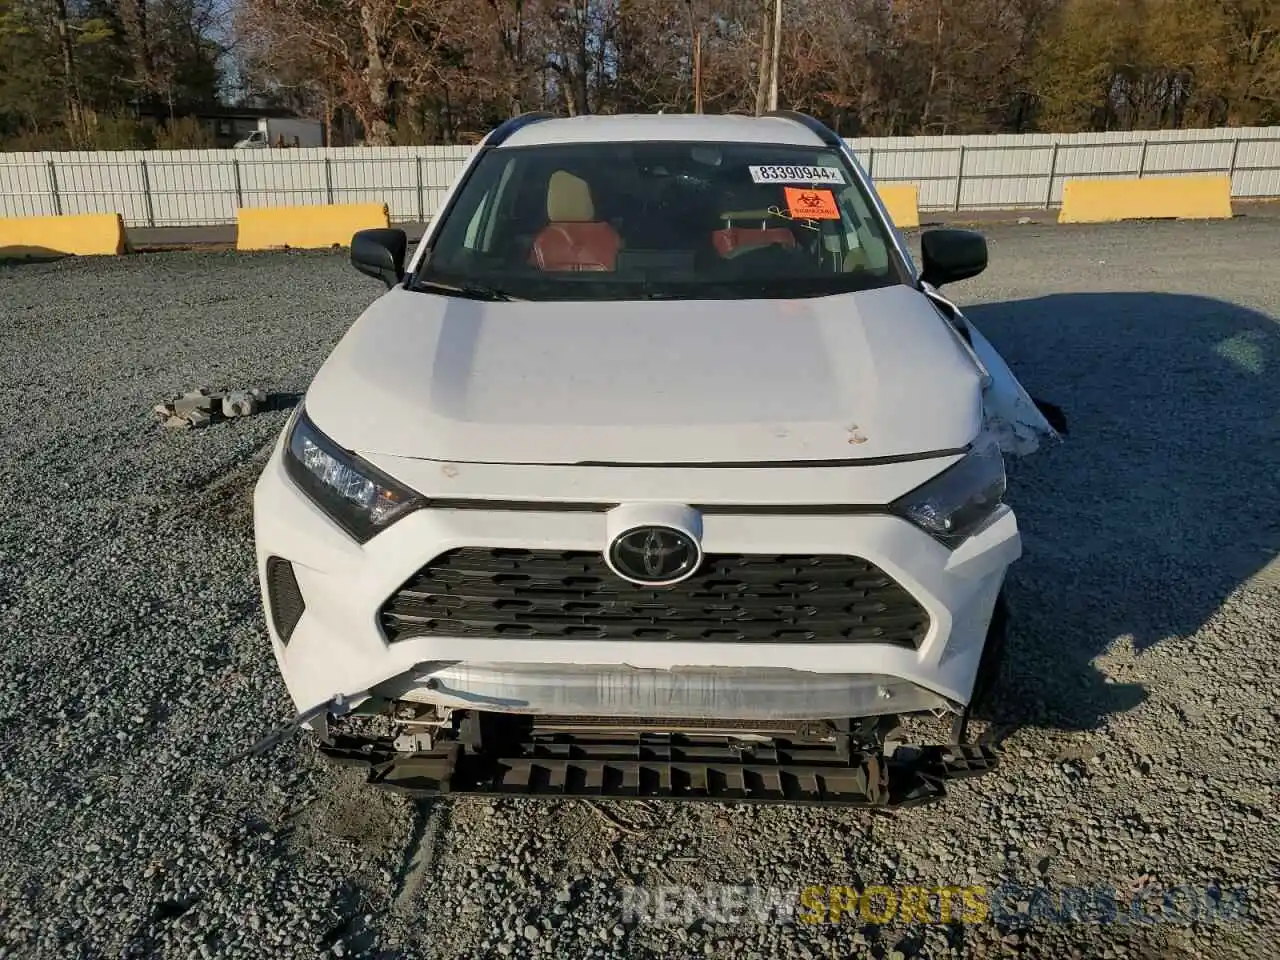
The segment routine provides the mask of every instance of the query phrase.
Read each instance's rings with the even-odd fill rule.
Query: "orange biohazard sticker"
[[[828,220],[840,220],[840,214],[832,190],[813,189],[794,187],[784,187],[789,215],[797,219]]]

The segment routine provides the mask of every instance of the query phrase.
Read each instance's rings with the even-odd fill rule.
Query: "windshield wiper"
[[[428,279],[419,279],[415,285],[415,289],[429,289],[441,291],[454,296],[486,301],[514,301],[520,299],[500,289],[478,285],[454,285]]]

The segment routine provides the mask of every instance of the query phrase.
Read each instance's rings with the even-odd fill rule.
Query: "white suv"
[[[805,115],[517,117],[492,132],[467,164],[408,263],[402,230],[365,230],[352,238],[352,263],[390,288],[351,327],[320,370],[285,429],[255,492],[257,556],[274,653],[300,718],[331,758],[369,765],[371,781],[423,793],[466,792],[899,803],[941,795],[943,778],[987,770],[991,754],[962,740],[969,705],[995,672],[1003,632],[1002,583],[1021,546],[1014,515],[1004,503],[1004,453],[1025,453],[1057,435],[985,339],[936,288],[982,271],[988,256],[981,236],[957,229],[924,232],[920,272],[863,170],[838,136]],[[895,718],[920,711],[957,718],[951,744],[901,744]]]

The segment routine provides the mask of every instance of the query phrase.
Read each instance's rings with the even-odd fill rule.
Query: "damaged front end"
[[[560,667],[558,684],[538,665],[435,664],[400,676],[357,698],[338,698],[298,718],[283,734],[308,726],[316,733],[320,754],[337,763],[366,769],[368,783],[420,796],[467,794],[542,797],[638,798],[883,807],[915,805],[944,797],[946,781],[979,775],[995,769],[996,756],[988,747],[959,743],[911,745],[899,723],[899,712],[963,716],[965,709],[913,684],[878,676],[824,676],[788,671],[734,671],[733,680],[712,670],[636,671],[631,668]],[[651,716],[677,687],[688,716]],[[739,716],[724,720],[714,709],[735,702]],[[283,739],[278,735],[260,743],[258,753]],[[845,707],[837,720],[822,714]],[[555,706],[573,713],[547,712]],[[848,716],[857,705],[862,715]]]
[[[1066,429],[1065,420],[1056,406],[1034,399],[1024,388],[995,348],[958,306],[929,284],[924,284],[924,291],[942,313],[979,370],[983,383],[982,395],[985,433],[998,442],[1003,453],[1010,456],[1022,457],[1060,442]],[[1054,424],[1046,413],[1050,413],[1058,423]]]
[[[869,721],[801,721],[738,729],[728,722],[632,721],[621,724],[611,718],[560,718],[465,711],[450,727],[432,727],[432,733],[380,737],[331,731],[330,740],[320,744],[320,753],[337,762],[366,768],[368,783],[422,796],[469,794],[571,798],[703,800],[883,807],[915,805],[943,797],[946,781],[990,772],[997,758],[987,747],[972,745],[887,746],[882,717]]]

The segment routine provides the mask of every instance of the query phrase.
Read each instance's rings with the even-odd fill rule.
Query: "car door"
[[[1061,440],[1061,436],[1046,419],[1033,399],[1025,390],[995,348],[959,308],[930,284],[922,283],[921,288],[947,319],[982,371],[984,380],[983,395],[984,418],[987,431],[997,438],[1003,452],[1013,456],[1023,456]]]

